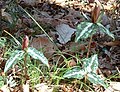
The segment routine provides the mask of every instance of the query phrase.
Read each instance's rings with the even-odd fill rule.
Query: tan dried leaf
[[[2,90],[2,92],[10,92],[10,90],[8,86],[7,85],[3,85],[5,86],[2,86],[0,90]]]
[[[68,67],[71,67],[76,66],[77,63],[76,63],[74,59],[72,59],[68,61]]]
[[[110,82],[110,86],[104,91],[106,92],[120,92],[120,82]]]
[[[35,38],[33,38],[31,44],[30,42],[30,46],[31,46],[39,50],[42,50],[46,57],[49,58],[55,51],[55,47],[53,43],[44,35],[40,35],[39,37]]]
[[[30,92],[29,89],[29,84],[23,84],[23,92]]]
[[[40,83],[42,84],[37,84],[34,88],[38,90],[37,92],[53,92],[53,88],[47,87],[49,86],[45,83]],[[34,90],[34,92],[35,92],[35,91]]]
[[[5,9],[1,9],[2,16],[6,19],[7,19],[12,25],[13,21],[12,17],[9,13],[5,12]]]
[[[102,44],[109,46],[120,46],[120,41],[114,41],[110,42],[105,42]]]

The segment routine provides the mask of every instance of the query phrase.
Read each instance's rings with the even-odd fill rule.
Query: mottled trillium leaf
[[[96,53],[94,56],[93,54],[90,58],[86,58],[82,60],[84,65],[84,70],[88,73],[92,72],[96,73],[96,71],[98,68],[98,57]]]
[[[29,47],[27,51],[29,55],[35,59],[37,59],[41,61],[41,62],[49,67],[48,61],[46,57],[45,57],[43,53],[35,49],[36,48]]]
[[[86,73],[85,72],[84,70],[79,67],[76,67],[72,68],[72,69],[67,71],[63,76],[65,78],[73,78],[82,79]]]
[[[4,72],[6,72],[14,65],[20,60],[23,58],[24,52],[25,51],[20,50],[16,50],[12,53],[11,57],[7,60],[5,67]]]
[[[88,22],[82,22],[77,26],[76,37],[75,41],[77,42],[81,40],[81,39],[85,39],[89,37],[95,33],[96,31],[96,29],[95,24]]]
[[[104,82],[104,80],[103,79],[99,77],[100,76],[94,73],[88,73],[87,76],[89,81],[94,84],[98,84],[103,86],[105,88],[109,87],[108,86],[108,84]]]
[[[98,26],[100,31],[107,34],[109,36],[113,38],[114,39],[115,39],[114,36],[114,34],[113,34],[106,28],[100,23],[97,23]]]

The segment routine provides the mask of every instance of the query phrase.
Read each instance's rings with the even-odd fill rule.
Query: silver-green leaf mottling
[[[35,59],[37,59],[41,61],[41,62],[49,67],[48,61],[46,57],[45,57],[43,53],[35,49],[36,48],[29,47],[27,51],[29,55]]]

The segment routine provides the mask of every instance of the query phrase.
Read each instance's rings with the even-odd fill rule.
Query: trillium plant
[[[18,61],[22,60],[23,58],[24,60],[24,70],[23,68],[25,75],[26,79],[27,77],[27,65],[26,67],[27,59],[26,61],[27,55],[28,55],[35,59],[37,59],[41,61],[43,63],[48,67],[49,67],[48,60],[47,59],[42,52],[39,51],[32,47],[28,47],[29,43],[29,39],[27,35],[25,35],[25,37],[23,39],[22,45],[22,49],[20,50],[15,50],[11,55],[11,56],[7,61],[4,69],[4,73],[5,73],[14,65],[18,63]]]
[[[98,68],[98,59],[97,54],[94,55],[89,58],[86,58],[81,60],[83,64],[83,68],[79,67],[79,66],[71,68],[73,69],[67,70],[67,72],[62,76],[65,78],[72,78],[81,79],[85,78],[86,79],[87,78],[91,83],[95,84],[99,84],[103,86],[105,88],[107,88],[108,85],[106,84],[102,78],[98,75],[97,74],[96,72]]]
[[[95,5],[95,6],[91,13],[91,17],[92,21],[88,22],[85,21],[80,23],[79,25],[78,23],[76,35],[76,40],[74,41],[78,42],[82,40],[83,39],[87,39],[87,38],[92,36],[92,35],[96,33],[96,31],[99,31],[97,30],[101,31],[101,32],[106,34],[114,39],[114,35],[106,28],[101,24],[99,20],[101,16],[99,16],[100,14],[100,6],[99,5]]]
[[[97,75],[96,71],[98,67],[98,59],[97,54],[93,55],[89,58],[89,54],[92,40],[93,33],[94,34],[97,32],[95,31],[100,31],[106,34],[114,39],[114,35],[106,28],[101,24],[99,20],[100,18],[100,6],[96,4],[94,8],[91,13],[91,21],[89,22],[85,22],[87,21],[82,22],[79,24],[78,24],[76,33],[76,37],[75,41],[78,42],[79,42],[90,37],[90,40],[88,46],[88,50],[86,58],[81,60],[83,62],[83,66],[82,68],[78,66],[79,67],[74,67],[71,69],[67,70],[65,74],[62,76],[65,78],[75,78],[80,79],[84,78],[89,80],[91,83],[95,84],[99,84],[103,86],[105,89],[107,86],[107,85],[103,79],[101,79],[99,75]]]

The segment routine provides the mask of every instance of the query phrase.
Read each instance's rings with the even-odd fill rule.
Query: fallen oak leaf
[[[39,37],[37,37],[33,38],[30,44],[30,46],[35,48],[39,50],[42,50],[46,57],[48,58],[55,52],[56,48],[54,44],[44,35],[39,35]]]
[[[115,40],[117,41],[108,42],[104,42],[103,45],[112,46],[120,46],[120,41],[119,41]]]

